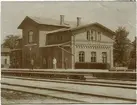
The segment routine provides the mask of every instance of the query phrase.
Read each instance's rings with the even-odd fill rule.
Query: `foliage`
[[[20,37],[18,36],[12,35],[8,35],[4,41],[4,44],[3,42],[2,47],[11,48],[9,49],[14,49],[16,45],[16,40]]]
[[[133,47],[132,51],[130,53],[130,61],[128,67],[130,69],[135,69],[136,67],[136,36],[135,39],[132,43],[132,47]]]
[[[135,39],[132,43],[133,48],[130,54],[131,59],[132,58],[136,58],[136,36]]]
[[[119,27],[116,31],[115,41],[114,46],[114,61],[115,65],[116,63],[123,66],[127,65],[127,60],[129,59],[124,59],[128,57],[127,52],[127,51],[130,46],[130,41],[127,37],[129,33],[124,27]]]

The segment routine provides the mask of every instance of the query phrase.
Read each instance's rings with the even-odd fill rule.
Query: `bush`
[[[88,63],[82,63],[79,62],[75,63],[75,68],[78,69],[109,69],[110,68],[109,64],[105,63],[94,63],[88,62],[90,63],[86,62]]]
[[[132,58],[130,61],[129,66],[128,64],[128,69],[136,69],[136,58]]]

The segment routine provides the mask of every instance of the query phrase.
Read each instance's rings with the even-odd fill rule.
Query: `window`
[[[96,31],[94,30],[89,30],[91,31],[87,31],[87,40],[92,40],[90,41],[97,40],[96,37]]]
[[[91,30],[90,40],[92,40],[93,42],[94,38],[94,36],[93,38],[94,34],[94,32],[95,31]]]
[[[96,62],[96,52],[91,52],[91,62]]]
[[[90,31],[87,31],[87,40],[90,40]]]
[[[101,39],[101,32],[98,32],[97,37],[98,35],[98,41],[102,40]]]
[[[84,62],[85,60],[85,55],[84,51],[80,51],[79,54],[79,62]]]
[[[93,38],[91,39],[95,41],[96,39],[96,31],[94,29],[93,32],[92,36]]]
[[[103,63],[107,63],[107,53],[106,52],[102,52],[102,61]]]
[[[3,60],[5,61],[5,64],[7,64],[7,59]]]
[[[28,42],[31,43],[33,42],[33,31],[29,31],[28,38]]]

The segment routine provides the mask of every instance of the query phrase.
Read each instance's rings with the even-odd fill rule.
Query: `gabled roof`
[[[64,20],[65,23],[62,25],[60,25],[60,19],[56,20],[57,19],[48,18],[38,17],[26,16],[25,18],[18,27],[20,29],[23,24],[24,23],[26,19],[30,19],[31,20],[37,24],[41,24],[50,25],[64,27],[65,28],[66,27],[67,28],[72,27],[76,27],[77,23],[75,20],[75,22],[73,21],[66,21]]]
[[[113,34],[115,34],[115,32],[101,24],[97,22],[93,23],[92,23],[85,25],[73,28],[70,29],[73,31],[79,29],[80,29],[91,26],[97,26],[102,28],[108,31]]]
[[[103,25],[99,23],[95,22],[96,23],[85,24],[87,25],[82,25],[77,27],[66,29],[62,28],[64,29],[60,29],[53,31],[52,31],[46,34],[56,33],[59,32],[68,31],[69,30],[73,32],[73,31],[87,27],[92,26],[97,26],[102,28],[108,31],[114,35],[116,33]]]

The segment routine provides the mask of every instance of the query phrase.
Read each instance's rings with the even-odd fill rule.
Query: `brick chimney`
[[[80,26],[81,24],[81,17],[77,17],[77,26]]]
[[[60,15],[60,25],[64,25],[64,15]]]

